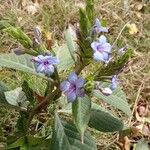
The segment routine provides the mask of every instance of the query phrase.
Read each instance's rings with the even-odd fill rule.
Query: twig
[[[39,112],[43,107],[48,105],[53,98],[58,94],[60,94],[60,90],[58,89],[55,90],[55,91],[51,93],[51,91],[42,102],[37,105],[30,111],[28,119],[28,127],[29,127],[32,120],[35,114]]]
[[[131,123],[135,109],[136,109],[137,104],[140,94],[142,87],[143,83],[142,82],[138,90],[135,102],[133,108],[131,116],[129,120],[129,123],[128,123],[130,127]]]
[[[113,48],[114,46],[121,35],[126,26],[130,23],[128,21],[123,27],[119,33],[117,37],[112,46]]]

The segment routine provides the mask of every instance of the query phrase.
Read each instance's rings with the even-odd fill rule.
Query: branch
[[[29,127],[32,120],[35,114],[39,113],[42,108],[44,108],[44,106],[48,106],[48,105],[55,96],[60,94],[62,92],[58,89],[55,90],[55,91],[51,93],[51,91],[42,102],[37,105],[30,111],[28,119],[28,127]]]

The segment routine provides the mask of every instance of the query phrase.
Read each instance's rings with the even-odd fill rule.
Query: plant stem
[[[44,100],[33,108],[29,113],[28,120],[28,124],[27,122],[28,127],[28,129],[35,114],[37,114],[43,107],[48,105],[56,95],[60,95],[61,91],[58,89],[55,90],[55,91],[51,93],[50,91],[49,93]]]

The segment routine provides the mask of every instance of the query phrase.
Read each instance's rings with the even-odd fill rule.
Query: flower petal
[[[59,59],[57,57],[49,56],[48,59],[49,63],[53,64],[54,65],[58,64],[59,63]]]
[[[96,18],[94,27],[96,27],[100,28],[101,27],[101,23],[99,19],[97,18]]]
[[[43,64],[39,64],[37,65],[36,66],[36,70],[39,74],[40,71],[41,73],[44,72],[45,68]]]
[[[79,78],[75,81],[77,82],[75,83],[77,88],[79,88],[83,87],[85,82],[83,78]]]
[[[54,66],[50,65],[46,68],[45,69],[45,74],[50,75],[54,72]]]
[[[103,44],[107,42],[107,38],[103,35],[102,35],[98,38],[100,39],[98,39],[100,44]]]
[[[105,62],[103,54],[97,51],[96,51],[93,56],[94,60],[98,61],[102,61]]]
[[[63,92],[67,92],[68,91],[70,86],[70,82],[66,81],[63,81],[60,85],[60,90]]]
[[[108,32],[108,28],[106,27],[102,27],[101,25],[100,32]]]
[[[84,97],[85,95],[85,90],[82,88],[76,90],[76,95],[79,97]]]
[[[94,31],[97,33],[104,32],[108,32],[108,28],[107,27],[103,27],[101,24],[100,20],[98,19],[96,19],[94,26]]]
[[[105,52],[101,53],[103,54],[103,59],[106,61],[108,61],[110,57],[111,56],[107,53]]]
[[[103,51],[109,53],[111,52],[111,45],[108,43],[104,43],[102,46]]]
[[[93,51],[97,51],[97,48],[99,44],[99,42],[93,42],[92,41],[91,46],[93,50]]]
[[[71,83],[75,83],[78,78],[77,74],[74,72],[72,72],[68,77],[69,82]]]
[[[115,74],[112,78],[112,80],[111,89],[114,90],[116,89],[118,84],[116,75]]]
[[[76,97],[76,92],[75,91],[67,93],[67,98],[68,102],[74,102],[72,101],[76,100],[77,96]]]
[[[39,55],[37,56],[38,60],[44,60],[45,58],[45,56],[41,55]]]

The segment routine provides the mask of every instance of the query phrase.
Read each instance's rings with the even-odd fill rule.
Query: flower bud
[[[20,48],[17,48],[10,50],[17,55],[20,55],[25,54],[25,51]]]
[[[35,39],[38,39],[39,42],[41,39],[42,34],[41,29],[39,26],[36,26],[33,31],[34,33]]]
[[[111,89],[109,88],[102,88],[101,91],[104,95],[108,96],[112,94],[113,93]]]

